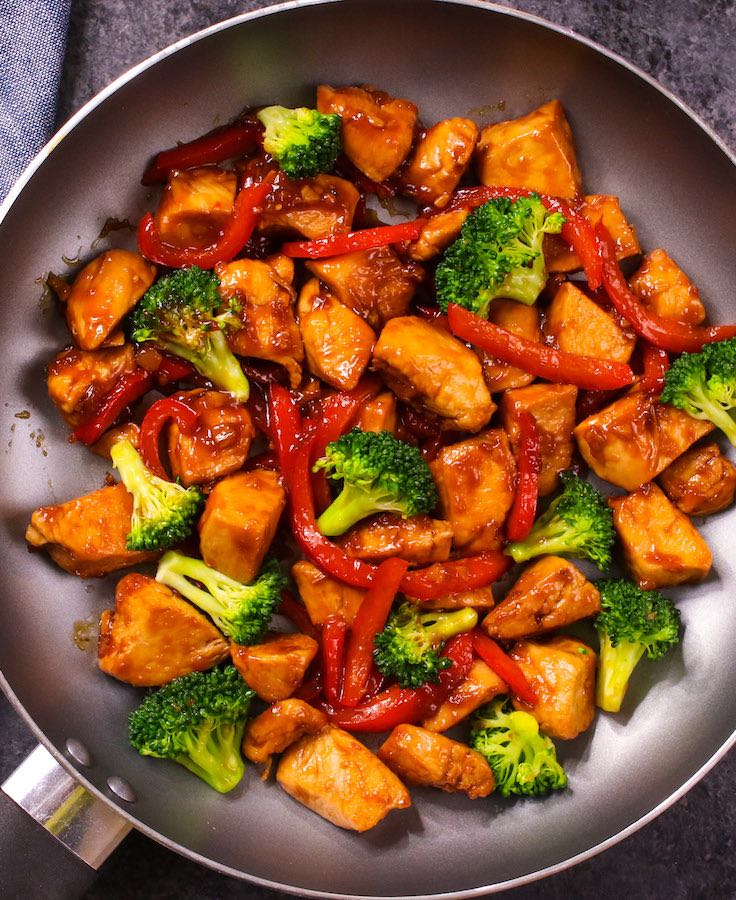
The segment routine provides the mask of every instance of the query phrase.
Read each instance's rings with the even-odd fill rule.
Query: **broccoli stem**
[[[161,346],[168,351],[190,362],[200,374],[209,380],[217,387],[229,392],[239,401],[247,403],[250,393],[249,383],[237,359],[228,346],[226,337],[222,330],[213,330],[208,335],[205,351],[194,350],[175,342],[162,341]]]
[[[621,641],[614,648],[608,635],[603,635],[601,639],[600,654],[600,664],[597,688],[597,705],[606,712],[619,712],[633,671],[645,652],[645,645],[641,643]]]
[[[140,455],[129,439],[115,442],[110,450],[111,461],[119,473],[122,481],[128,491],[135,495],[145,495],[150,489],[150,480],[151,474],[145,465]]]
[[[570,553],[575,550],[579,533],[575,530],[566,526],[564,522],[557,520],[544,527],[533,531],[524,541],[510,543],[504,551],[518,563],[522,562],[539,555],[550,555]]]
[[[360,488],[345,482],[341,492],[317,520],[317,525],[322,534],[328,537],[338,536],[343,534],[358,521],[379,511],[384,508],[377,505],[375,498],[369,493]]]
[[[195,734],[186,738],[187,755],[183,754],[176,758],[178,762],[199,777],[220,793],[226,793],[235,787],[243,777],[245,766],[239,751],[245,724],[244,720],[237,723],[212,723],[197,730]]]
[[[472,607],[468,607],[450,612],[440,614],[432,612],[425,613],[420,616],[420,620],[430,643],[435,646],[458,634],[464,633],[474,628],[478,620],[477,612]]]
[[[157,569],[156,580],[171,587],[216,620],[220,618],[224,611],[223,606],[208,592],[193,584],[189,579],[200,582],[212,591],[218,581],[228,581],[238,588],[243,586],[219,573],[213,579],[213,571],[202,561],[171,551],[163,556]]]
[[[704,386],[693,390],[692,398],[685,411],[695,418],[709,421],[724,432],[732,445],[736,446],[736,423],[729,413],[717,402],[713,400]]]

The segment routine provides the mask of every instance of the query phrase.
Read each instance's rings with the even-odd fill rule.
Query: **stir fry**
[[[632,712],[644,689],[639,670],[666,655],[683,638],[679,610],[660,590],[706,579],[713,557],[690,517],[718,514],[735,500],[736,469],[711,437],[717,427],[736,445],[736,325],[708,325],[698,289],[664,248],[642,248],[617,196],[584,193],[570,125],[560,101],[482,128],[466,116],[423,125],[416,104],[370,86],[318,86],[314,108],[260,107],[205,135],[156,154],[141,182],[161,190],[156,208],[139,221],[136,250],[110,249],[88,262],[71,281],[53,277],[71,339],[47,367],[48,392],[80,448],[109,460],[117,476],[89,494],[34,511],[25,538],[68,573],[87,579],[126,569],[100,622],[98,658],[102,673],[146,691],[130,715],[129,743],[137,753],[179,763],[221,793],[240,785],[248,759],[296,800],[337,826],[363,832],[411,802],[407,784],[486,796],[541,798],[569,785],[555,743],[573,740],[592,726],[597,713]]]

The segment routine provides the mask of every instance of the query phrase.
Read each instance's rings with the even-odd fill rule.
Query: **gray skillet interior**
[[[83,775],[108,797],[107,776],[123,776],[134,788],[138,801],[124,806],[149,833],[219,868],[291,890],[375,896],[431,894],[486,888],[563,862],[614,836],[670,797],[727,742],[736,725],[735,662],[731,648],[736,616],[729,586],[734,581],[733,519],[727,514],[702,524],[715,558],[714,572],[705,583],[679,592],[687,632],[681,652],[641,672],[621,717],[602,717],[586,736],[561,748],[572,789],[543,803],[479,801],[416,789],[413,809],[393,815],[362,837],[336,829],[290,799],[275,784],[263,784],[253,766],[233,794],[220,797],[176,765],[141,759],[126,745],[126,718],[139,693],[96,672],[94,652],[80,652],[72,640],[73,624],[96,617],[112,600],[115,579],[85,582],[64,574],[42,557],[28,555],[22,537],[31,509],[99,487],[106,465],[66,442],[67,432],[46,396],[42,368],[67,338],[56,310],[40,303],[39,275],[65,269],[61,257],[85,256],[108,216],[135,218],[156,199],[137,183],[151,152],[204,132],[246,106],[265,103],[310,104],[316,83],[371,83],[418,103],[424,122],[470,113],[481,123],[518,115],[554,96],[562,100],[570,118],[587,189],[619,195],[646,249],[664,245],[697,282],[714,321],[734,320],[736,265],[732,243],[736,228],[736,174],[727,156],[689,116],[659,91],[623,66],[565,35],[499,10],[425,0],[348,2],[304,6],[249,19],[192,44],[140,73],[84,118],[43,163],[0,226],[4,260],[0,312],[3,517],[0,667],[21,705],[61,753],[68,737],[83,741],[95,762]],[[125,232],[117,232],[100,247],[119,245]]]

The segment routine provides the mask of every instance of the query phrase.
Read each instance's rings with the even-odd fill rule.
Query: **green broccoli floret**
[[[438,654],[443,642],[456,635],[471,630],[478,622],[478,613],[470,607],[449,612],[420,611],[416,605],[405,600],[392,611],[384,628],[375,638],[375,662],[382,675],[395,678],[402,687],[418,688],[429,682],[437,683],[440,671],[451,665],[451,660]]]
[[[175,271],[162,277],[148,289],[132,313],[130,321],[130,334],[134,342],[154,341],[167,351],[190,362],[198,372],[218,387],[233,394],[237,399],[246,402],[249,396],[249,384],[238,361],[227,345],[226,331],[239,329],[243,325],[237,314],[241,308],[233,301],[224,301],[218,292],[219,280],[214,273],[195,267]]]
[[[469,744],[486,758],[493,772],[498,792],[505,797],[512,795],[525,796],[542,796],[554,790],[564,789],[567,785],[567,776],[562,766],[557,760],[555,747],[549,737],[540,734],[538,721],[530,714],[523,711],[515,711],[506,697],[499,697],[476,712],[474,717]]]
[[[700,353],[684,353],[672,365],[665,375],[665,384],[660,401],[677,407],[695,418],[710,421],[724,432],[732,444],[736,446],[736,424],[731,414],[736,408],[736,338],[705,345]]]
[[[336,536],[342,534],[358,521],[377,512],[395,512],[404,518],[429,512],[435,507],[438,498],[435,484],[428,466],[418,449],[397,439],[389,432],[365,432],[355,428],[327,446],[324,457],[315,463],[314,472],[323,469],[332,480],[343,479],[343,489],[333,502],[320,516],[317,523],[320,530],[325,536]]]
[[[221,793],[229,792],[240,782],[245,770],[240,750],[246,720],[254,693],[242,679],[235,667],[231,665],[206,672],[195,672],[178,678],[161,688],[151,692],[129,716],[129,737],[132,747],[142,755],[174,760],[185,767]]]
[[[569,555],[590,559],[604,572],[610,567],[614,535],[612,513],[601,494],[590,485],[570,472],[563,472],[560,476],[563,486],[562,493],[554,499],[544,514],[538,518],[528,536],[522,541],[509,543],[504,551],[517,562],[522,562],[537,556],[551,554]]]
[[[674,603],[658,592],[642,590],[629,580],[600,580],[597,585],[601,595],[601,611],[594,622],[600,638],[600,653],[597,689],[597,705],[607,712],[619,712],[633,671],[645,653],[651,659],[658,659],[680,641],[680,614]]]
[[[280,602],[282,590],[287,586],[276,560],[271,560],[265,564],[255,582],[250,585],[245,585],[208,566],[201,560],[189,557],[176,552],[169,552],[160,560],[155,579],[171,587],[210,616],[220,630],[238,644],[250,645],[260,640],[269,624],[272,615]],[[196,586],[193,581],[199,582],[203,587]]]
[[[448,304],[456,304],[486,319],[491,301],[497,297],[511,298],[531,306],[536,301],[548,278],[542,246],[544,235],[559,233],[565,221],[561,213],[549,213],[537,194],[514,201],[504,198],[489,201],[472,212],[463,224],[459,238],[446,249],[436,269],[435,280],[437,300],[441,309],[446,312]]]
[[[281,169],[289,176],[295,178],[306,178],[332,171],[341,149],[340,129],[341,117],[335,114],[323,114],[314,109],[304,108],[289,109],[282,106],[269,106],[259,111],[256,116],[266,128],[263,143],[264,150],[276,159]]]
[[[179,484],[167,481],[153,474],[145,465],[139,453],[128,439],[115,442],[110,451],[111,459],[120,476],[123,483],[133,497],[133,511],[131,521],[131,530],[126,539],[127,549],[135,551],[149,551],[166,550],[182,542],[192,533],[204,501],[204,496],[197,486],[185,488]]]

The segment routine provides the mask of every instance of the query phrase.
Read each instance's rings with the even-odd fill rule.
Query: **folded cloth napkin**
[[[14,182],[32,158],[50,137],[54,128],[57,98],[64,56],[71,0],[0,0],[0,201],[5,197]]]

